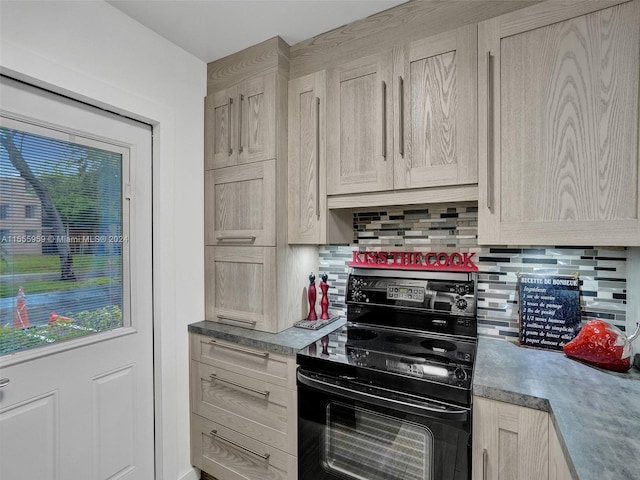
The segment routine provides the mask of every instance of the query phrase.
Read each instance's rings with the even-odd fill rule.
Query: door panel
[[[394,188],[412,188],[461,184],[477,182],[476,111],[477,78],[476,61],[477,41],[475,24],[412,43],[404,51],[403,71],[394,79],[402,85],[396,85],[401,104],[398,108],[401,113],[398,121],[404,123],[395,153],[394,170]]]
[[[276,125],[274,120],[276,116],[275,110],[276,106],[276,74],[268,74],[242,83],[239,89],[239,105],[238,110],[241,117],[238,122],[240,126],[238,151],[239,155],[238,164],[274,159],[276,155]]]
[[[21,122],[34,128],[47,129],[84,141],[126,150],[131,167],[123,193],[123,217],[129,225],[128,248],[122,247],[125,275],[122,325],[80,337],[1,356],[0,361],[0,378],[9,378],[9,384],[0,389],[0,478],[102,479],[145,480],[154,477],[153,345],[151,227],[151,131],[149,127],[3,78],[0,87],[0,122]],[[26,306],[35,301],[35,295],[26,294]],[[82,298],[89,302],[95,299],[84,291]],[[52,310],[56,305],[44,302],[43,306]],[[33,332],[26,329],[18,329],[30,336]]]
[[[235,105],[236,89],[232,87],[209,95],[205,98],[205,169],[208,170],[237,164],[238,155],[237,140],[238,131],[237,126],[237,106]]]

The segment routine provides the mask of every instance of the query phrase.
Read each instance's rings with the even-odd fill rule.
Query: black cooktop
[[[476,343],[474,339],[462,339],[451,336],[357,324],[351,322],[298,352],[297,361],[302,368],[323,371],[328,374],[367,384],[382,385],[415,394],[459,403],[465,405],[469,404]]]

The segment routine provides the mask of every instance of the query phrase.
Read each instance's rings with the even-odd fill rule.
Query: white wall
[[[102,1],[62,2],[50,0],[42,2],[24,1],[0,1],[0,72],[155,124],[154,146],[154,261],[156,381],[161,383],[157,389],[157,434],[161,440],[157,479],[176,480],[197,478],[189,462],[188,350],[187,324],[204,319],[203,252],[203,98],[206,92],[206,64],[170,43]]]

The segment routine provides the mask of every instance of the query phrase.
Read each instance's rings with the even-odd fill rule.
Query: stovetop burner
[[[377,333],[373,332],[372,330],[357,328],[352,328],[347,331],[347,335],[349,340],[360,341],[360,340],[364,341],[373,339],[377,337]]]
[[[392,343],[399,344],[404,344],[409,343],[413,340],[411,338],[407,336],[397,335],[390,335],[385,337],[385,341]]]

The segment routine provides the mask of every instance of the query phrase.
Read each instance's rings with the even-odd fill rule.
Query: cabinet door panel
[[[364,58],[330,71],[328,75],[328,103],[327,144],[328,174],[327,189],[329,194],[350,193],[387,190],[393,188],[393,156],[391,92],[392,87],[390,79],[391,63],[391,53]]]
[[[476,70],[477,46],[476,27],[473,25],[415,42],[406,48],[403,68],[396,80],[396,88],[399,92],[399,121],[404,121],[404,126],[399,132],[400,137],[396,143],[394,162],[395,188],[410,188],[461,184],[477,182],[476,109]]]
[[[236,93],[234,87],[208,95],[205,100],[205,170],[233,165],[237,164],[237,148],[235,147],[237,135],[237,129],[234,123],[235,110],[234,99]]]
[[[239,163],[245,163],[268,160],[276,157],[276,74],[268,74],[242,83],[239,89],[239,105],[238,109],[240,117],[239,122],[240,127],[238,148],[239,156]]]
[[[637,62],[629,61],[640,56],[640,1],[602,8],[612,3],[591,2],[574,7],[536,6],[522,11],[520,18],[512,14],[480,24],[479,72],[490,72],[480,76],[481,116],[487,114],[488,128],[481,122],[480,146],[481,176],[479,215],[479,242],[499,244],[552,244],[561,245],[583,243],[586,237],[594,245],[640,245],[640,157],[638,146],[640,89]],[[487,69],[487,51],[491,54],[491,70]]]
[[[275,207],[276,199],[275,170],[275,160],[244,165],[205,172],[205,199],[206,245],[230,244],[275,246]]]
[[[548,413],[501,402],[475,397],[473,427],[474,434],[473,445],[473,480],[547,480],[549,473],[549,438]],[[486,479],[483,474],[486,469]]]
[[[207,247],[205,249],[205,288],[207,292],[205,306],[206,319],[237,326],[272,332],[276,332],[275,301],[275,282],[274,278],[276,253],[274,247]]]

